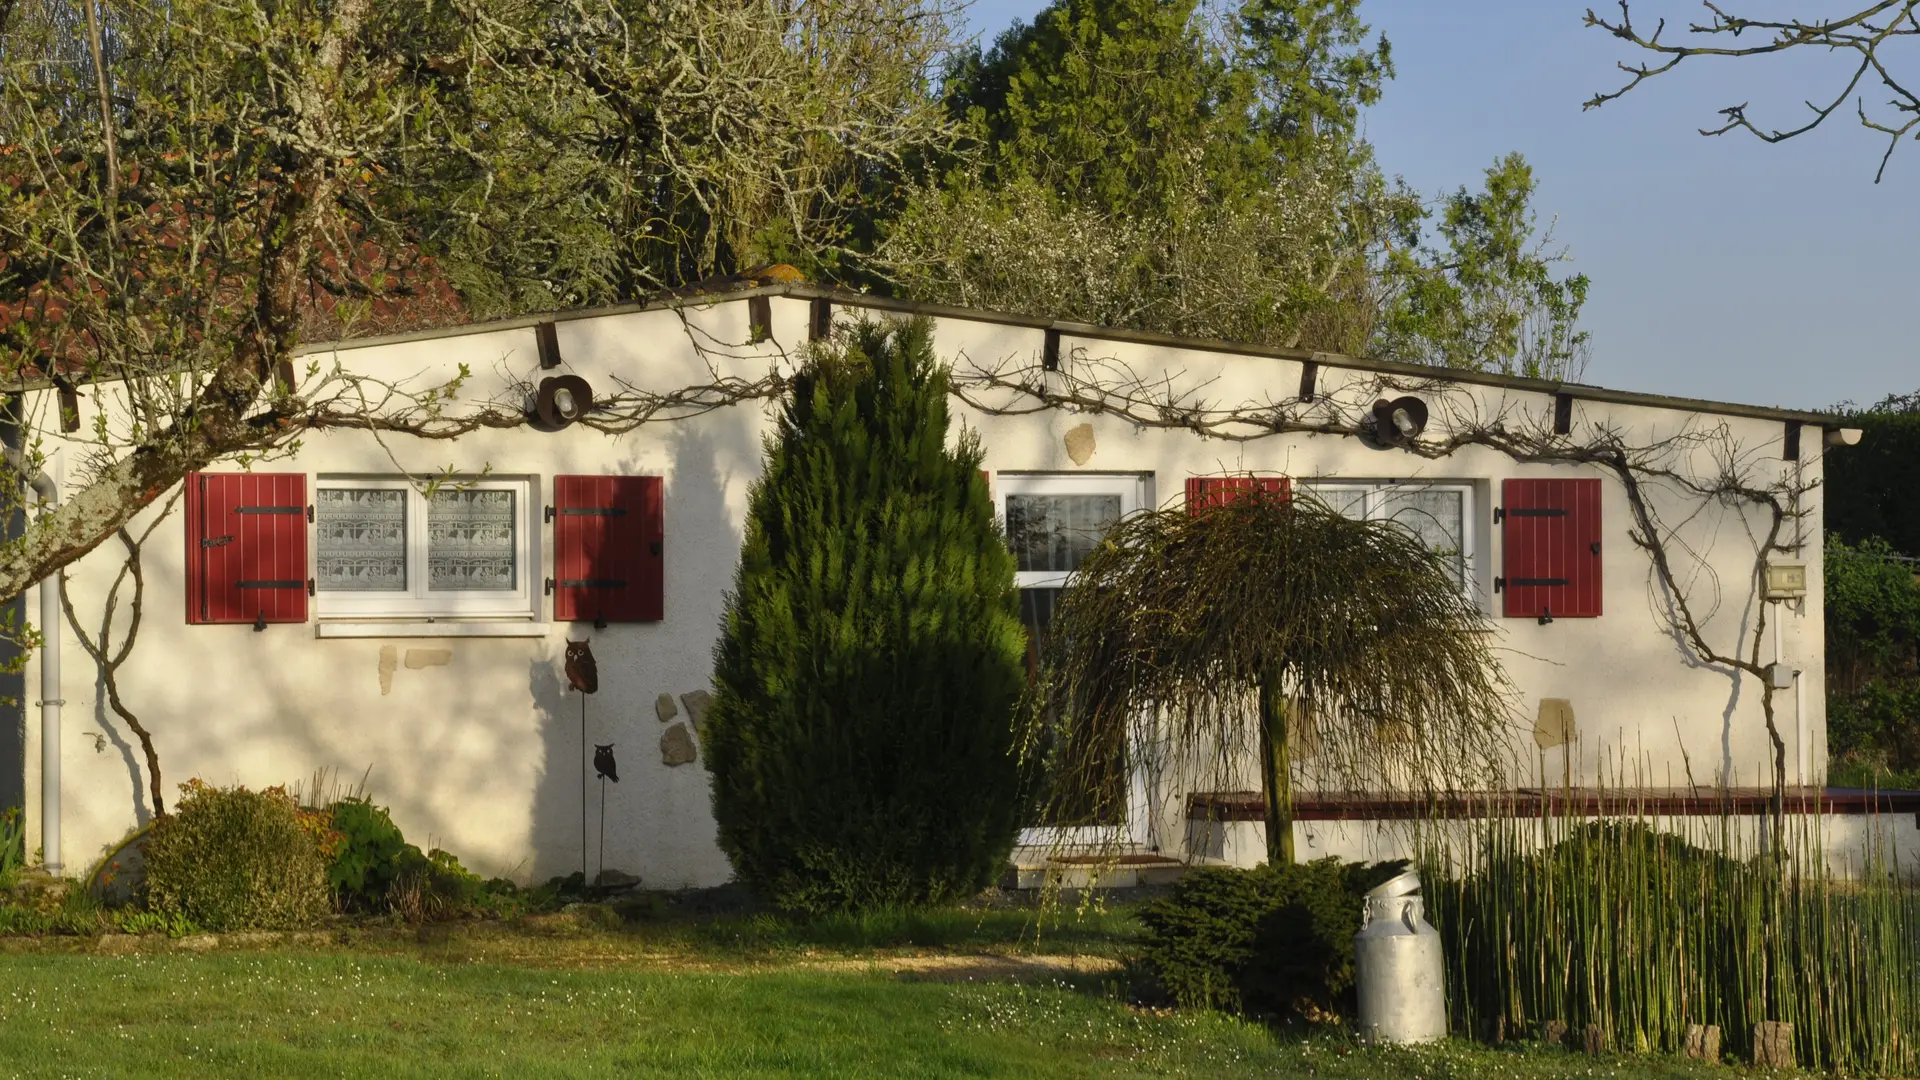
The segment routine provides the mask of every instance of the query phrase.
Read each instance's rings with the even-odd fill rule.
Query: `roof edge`
[[[294,352],[301,356],[505,331],[538,325],[660,310],[706,307],[756,296],[783,296],[804,299],[824,299],[850,307],[1060,332],[1074,337],[1322,364],[1331,367],[1421,378],[1443,378],[1464,383],[1552,395],[1563,393],[1580,400],[1808,424],[1837,429],[1842,421],[1838,414],[1610,389],[1594,385],[1433,366],[1310,350],[1285,348],[1100,326],[1066,320],[892,298],[810,283],[779,283],[712,293],[661,296],[652,300],[536,314],[390,335],[305,344]]]

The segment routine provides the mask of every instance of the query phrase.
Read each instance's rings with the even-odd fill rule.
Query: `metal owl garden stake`
[[[581,694],[581,748],[582,774],[581,803],[581,873],[584,885],[587,860],[587,842],[586,751],[587,743],[586,720],[586,697],[597,692],[598,686],[597,664],[588,641],[575,642],[567,640],[564,669],[570,684],[574,690]],[[604,783],[602,789],[604,808]]]
[[[596,744],[593,765],[600,782],[600,807],[598,853],[598,871],[595,878],[596,884],[604,873],[604,838],[606,783],[609,779],[618,784],[617,766],[613,754],[614,744]]]

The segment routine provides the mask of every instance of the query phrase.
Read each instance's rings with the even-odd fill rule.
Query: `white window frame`
[[[420,485],[407,479],[388,476],[322,475],[315,477],[315,506],[321,490],[342,488],[400,490],[407,492],[407,591],[334,592],[316,587],[314,599],[317,620],[485,618],[515,618],[533,621],[537,616],[535,583],[540,580],[539,547],[534,541],[540,534],[537,486],[533,477],[451,478],[440,485],[461,490],[505,490],[516,495],[516,588],[511,591],[433,591],[428,588],[428,501]],[[318,536],[310,545],[310,574],[317,584]]]
[[[1004,529],[1007,519],[1007,498],[1014,495],[1094,495],[1117,494],[1121,496],[1120,519],[1151,506],[1151,475],[1130,473],[1116,474],[998,472],[990,480],[997,516]],[[1130,761],[1126,812],[1120,824],[1070,827],[1052,826],[1020,828],[1017,841],[1020,846],[1047,848],[1123,844],[1144,845],[1150,842],[1151,808],[1148,797],[1148,771],[1144,762]],[[1072,576],[1071,572],[1043,571],[1015,571],[1017,588],[1065,588]],[[1137,747],[1143,740],[1133,739]]]
[[[1013,495],[1094,495],[1117,494],[1121,496],[1120,518],[1125,517],[1151,504],[1149,498],[1150,477],[1138,474],[1085,474],[1013,473],[1003,472],[992,475],[992,489],[997,515],[1004,529],[1007,519],[1007,497]],[[1020,588],[1063,588],[1071,573],[1051,571],[1016,571],[1016,585]]]
[[[1478,482],[1470,480],[1433,479],[1381,480],[1338,478],[1315,478],[1304,482],[1309,490],[1324,501],[1335,492],[1361,492],[1363,497],[1363,519],[1381,520],[1386,493],[1396,490],[1427,489],[1444,489],[1462,493],[1462,526],[1461,530],[1463,586],[1470,599],[1484,609],[1487,604],[1486,590],[1482,583],[1479,550]]]

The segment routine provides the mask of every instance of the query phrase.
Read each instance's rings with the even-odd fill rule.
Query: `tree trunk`
[[[1293,863],[1296,859],[1292,831],[1294,819],[1292,803],[1286,705],[1278,674],[1263,680],[1259,694],[1260,724],[1260,745],[1268,859],[1269,864]]]

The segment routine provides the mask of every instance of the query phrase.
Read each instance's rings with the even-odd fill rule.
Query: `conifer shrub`
[[[1018,620],[1012,558],[993,516],[977,438],[968,431],[949,443],[948,373],[934,358],[928,321],[860,325],[831,348],[818,349],[792,387],[776,431],[766,439],[766,469],[751,491],[747,535],[716,651],[715,699],[702,733],[720,841],[741,881],[758,895],[788,909],[811,912],[938,903],[975,892],[998,875],[1016,833],[1019,803],[1012,711],[1024,684],[1024,631]]]
[[[181,787],[183,796],[172,812],[156,821],[145,843],[147,905],[152,911],[183,919],[209,931],[293,928],[312,924],[329,913],[332,905],[326,870],[340,840],[325,812],[303,810],[281,786],[254,792],[243,787],[219,788],[192,779]]]
[[[1145,1002],[1272,1016],[1332,1017],[1351,1014],[1354,979],[1354,935],[1360,930],[1364,892],[1405,869],[1405,863],[1360,864],[1326,858],[1302,864],[1264,864],[1253,869],[1205,868],[1186,874],[1168,895],[1142,906],[1137,916],[1144,928],[1138,952],[1128,963],[1135,994]]]

